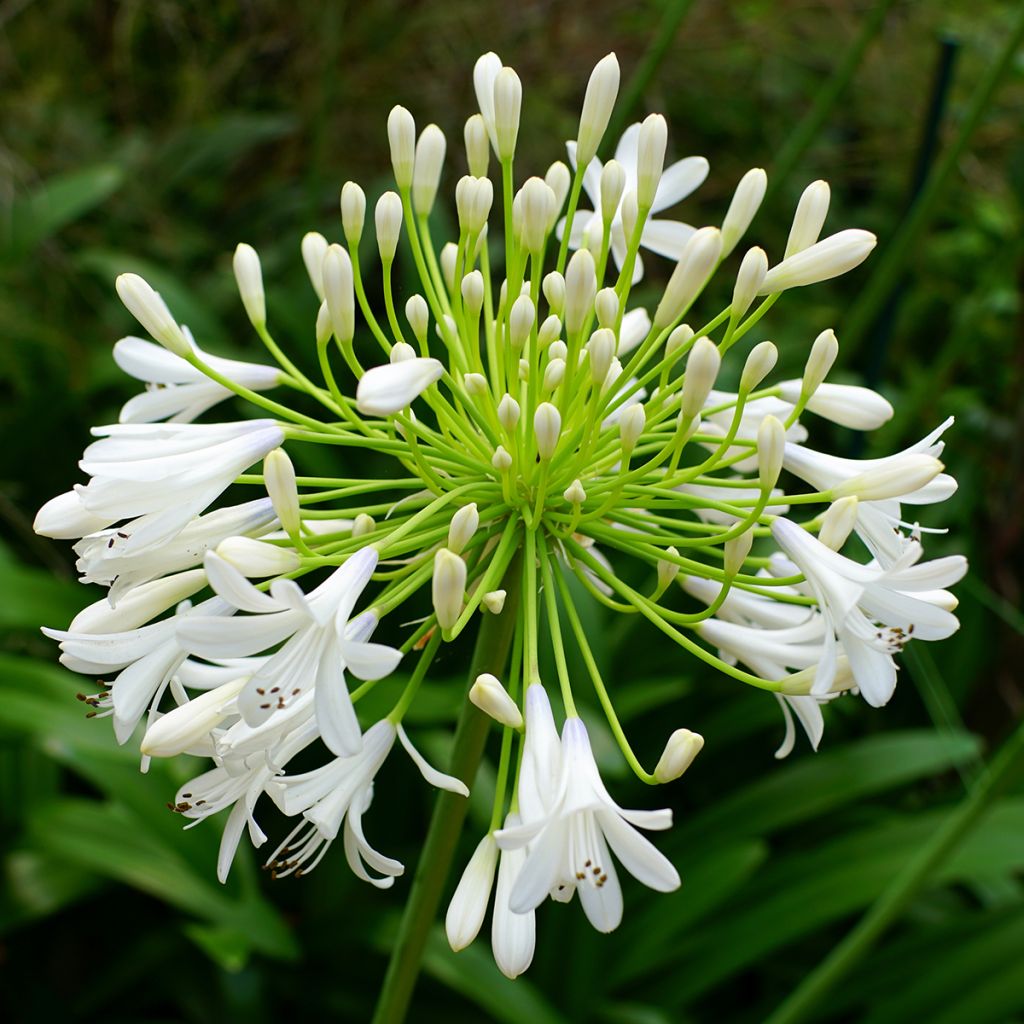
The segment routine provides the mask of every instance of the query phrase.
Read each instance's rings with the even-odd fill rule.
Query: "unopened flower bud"
[[[482,602],[483,606],[492,614],[498,615],[503,611],[507,595],[505,590],[494,590],[483,595]]]
[[[676,578],[680,570],[678,562],[667,558],[657,560],[657,586],[659,592],[663,592]],[[673,546],[666,548],[666,554],[678,560],[680,551]]]
[[[354,518],[351,534],[353,538],[367,536],[375,532],[376,527],[376,523],[373,517],[365,513],[360,513]]]
[[[555,358],[550,360],[545,368],[542,383],[542,389],[544,393],[549,393],[555,390],[561,383],[564,377],[566,366],[564,359],[559,358]]]
[[[627,457],[631,454],[644,430],[646,425],[646,413],[643,405],[638,402],[626,407],[622,412],[619,418],[619,426],[620,440],[623,451]]]
[[[764,417],[759,426],[757,436],[757,453],[759,482],[762,491],[770,491],[775,485],[782,470],[785,448],[785,427],[775,416],[769,415]]]
[[[387,416],[404,409],[428,387],[439,379],[445,371],[442,363],[436,359],[416,357],[398,363],[381,365],[367,370],[357,384],[356,405],[361,414],[372,416]]]
[[[522,227],[521,231],[522,243],[528,252],[535,255],[542,252],[547,236],[555,203],[555,195],[549,186],[539,177],[531,177],[524,184],[518,195],[521,205]]]
[[[766,274],[758,293],[764,295],[821,282],[841,275],[855,268],[866,259],[877,243],[876,235],[860,229],[845,229],[785,259]]]
[[[199,747],[209,735],[226,717],[227,710],[249,678],[244,675],[236,679],[201,693],[167,713],[151,719],[141,743],[141,752],[148,757],[172,757]]]
[[[512,433],[515,429],[518,423],[521,411],[519,403],[510,395],[506,393],[498,404],[497,413],[499,422],[507,432]]]
[[[663,784],[675,780],[684,774],[704,745],[704,741],[702,736],[687,729],[678,729],[672,733],[653,774],[658,782]]]
[[[639,216],[637,192],[632,189],[624,193],[620,209],[620,215],[624,236],[628,244],[634,235]]]
[[[528,381],[530,376],[530,362],[525,358],[520,358],[518,362],[518,379],[523,382]]]
[[[401,200],[397,193],[389,191],[382,194],[375,207],[375,223],[378,247],[382,261],[389,265],[394,259],[401,230],[403,214]]]
[[[464,130],[464,138],[469,174],[474,177],[481,178],[487,176],[489,162],[490,148],[485,121],[482,115],[478,113],[467,119]]]
[[[667,141],[667,122],[661,114],[651,114],[641,124],[637,144],[637,202],[640,209],[649,210],[653,204],[662,175]]]
[[[483,374],[473,372],[463,375],[463,385],[466,393],[474,397],[478,397],[487,394],[488,390],[488,384],[487,379]]]
[[[500,472],[505,472],[511,468],[513,460],[511,456],[503,445],[498,445],[491,460],[492,466]]]
[[[352,341],[355,329],[355,303],[353,285],[353,269],[348,252],[339,244],[329,246],[324,257],[322,272],[325,299],[330,314],[332,329],[339,342],[346,344]]]
[[[439,185],[446,149],[446,139],[440,128],[434,124],[430,124],[422,131],[416,144],[412,188],[413,206],[419,215],[428,215],[433,206]]]
[[[415,123],[411,114],[406,108],[395,105],[389,114],[387,128],[393,172],[397,186],[401,190],[409,188],[413,181],[416,142]]]
[[[833,330],[827,329],[818,335],[814,342],[806,364],[801,387],[801,396],[812,396],[824,380],[838,356],[838,342]]]
[[[452,950],[458,952],[470,945],[478,934],[486,914],[498,859],[498,849],[493,834],[487,833],[476,847],[460,879],[448,908],[445,921],[446,936]]]
[[[721,250],[721,234],[717,228],[707,226],[695,232],[686,245],[655,313],[654,327],[662,329],[682,315],[703,289],[715,269]]]
[[[802,193],[795,212],[787,242],[784,259],[805,250],[817,242],[824,224],[830,204],[830,188],[827,182],[819,180],[810,184]]]
[[[340,207],[343,231],[350,248],[354,251],[358,247],[362,234],[365,221],[366,199],[364,191],[356,182],[348,181],[342,187],[340,198]]]
[[[493,674],[485,673],[477,677],[469,692],[469,699],[478,708],[501,724],[516,729],[522,728],[523,722],[521,711],[499,680]]]
[[[749,308],[757,294],[768,268],[767,254],[759,247],[754,247],[745,254],[738,272],[733,292],[730,314],[732,319],[737,320],[743,316]]]
[[[464,305],[471,315],[476,316],[481,310],[484,298],[484,282],[480,270],[473,270],[462,279],[461,286],[461,292]]]
[[[586,167],[596,154],[607,127],[618,92],[620,76],[619,64],[614,53],[609,53],[594,67],[587,86],[577,134],[577,161],[579,166]]]
[[[564,341],[558,339],[551,343],[547,350],[548,357],[551,359],[560,359],[565,360],[568,353],[567,347]]]
[[[567,266],[565,277],[565,307],[564,320],[567,334],[572,335],[579,331],[592,310],[597,287],[595,262],[592,255],[587,249],[580,249],[574,253]]]
[[[174,354],[183,357],[191,354],[192,349],[181,328],[158,293],[139,274],[125,273],[117,277],[115,284],[119,297],[125,306],[154,339]]]
[[[688,355],[681,399],[681,415],[684,420],[691,420],[700,414],[717,377],[721,363],[720,353],[714,343],[708,337],[701,337],[695,342]]]
[[[740,572],[745,561],[750,552],[754,538],[753,529],[748,529],[738,536],[730,539],[723,544],[724,568],[727,575],[733,576]]]
[[[544,402],[537,407],[534,417],[534,429],[538,455],[543,460],[550,459],[554,453],[561,433],[561,416],[557,408],[550,403]]]
[[[460,554],[476,532],[479,526],[480,517],[475,503],[471,503],[462,507],[453,515],[449,529],[447,547],[456,554]]]
[[[542,291],[548,303],[551,313],[561,317],[564,309],[566,296],[566,283],[562,274],[554,271],[546,275],[542,282]]]
[[[426,341],[429,319],[429,308],[426,301],[421,294],[413,294],[407,301],[405,307],[406,318],[417,340],[422,344]]]
[[[324,292],[322,278],[322,263],[328,247],[327,239],[317,232],[309,232],[304,235],[301,244],[301,251],[305,267],[311,283],[318,298],[322,302],[324,298]]]
[[[558,316],[552,314],[545,319],[538,330],[538,343],[541,349],[543,349],[555,343],[560,337],[562,324]]]
[[[532,300],[526,295],[520,295],[513,303],[509,315],[509,340],[512,347],[517,352],[522,349],[532,330],[535,319],[535,310]]]
[[[740,392],[747,395],[756,388],[774,367],[777,361],[778,353],[776,346],[771,341],[764,341],[755,346],[748,355],[740,380]]]
[[[868,388],[852,385],[821,383],[807,402],[806,409],[840,425],[857,430],[871,430],[876,429],[893,417],[894,411],[892,406],[883,396]],[[800,379],[780,382],[780,398],[793,404],[799,399],[803,383]]]
[[[602,218],[605,225],[610,224],[618,211],[626,185],[626,175],[623,166],[617,161],[613,159],[603,166],[600,178],[600,198]]]
[[[493,200],[493,186],[489,178],[483,177],[478,178],[466,175],[460,179],[456,187],[456,206],[461,230],[471,236],[481,231],[487,222]]]
[[[251,246],[243,243],[237,246],[233,260],[233,271],[243,304],[251,324],[258,329],[265,325],[266,319],[265,297],[259,256]]]
[[[260,577],[275,576],[297,570],[301,564],[298,554],[292,549],[242,536],[234,536],[224,540],[215,549],[217,555],[247,577]]]
[[[450,630],[455,624],[462,609],[467,574],[466,565],[461,557],[448,549],[440,548],[435,555],[432,582],[432,601],[438,624],[443,631]]]
[[[666,342],[665,352],[667,356],[673,356],[692,341],[694,334],[693,328],[686,324],[682,324],[673,330],[670,334]]]
[[[512,68],[503,67],[494,80],[494,117],[495,147],[499,160],[507,160],[512,158],[515,151],[520,121],[522,97],[522,87],[519,77]]]
[[[563,498],[571,504],[576,505],[582,504],[586,499],[586,493],[579,479],[575,479],[563,493]]]
[[[603,327],[593,333],[587,345],[587,351],[590,359],[591,375],[592,382],[596,385],[601,385],[606,378],[615,354],[616,342],[614,331],[608,327]]]
[[[856,524],[858,508],[858,499],[851,495],[833,502],[823,516],[818,538],[821,543],[835,551],[839,551],[843,546],[851,534]]]
[[[766,192],[767,178],[765,171],[759,167],[748,171],[740,180],[722,224],[722,259],[733,251],[751,223],[759,208]]]
[[[333,333],[333,326],[331,320],[330,313],[326,301],[322,301],[319,307],[315,328],[316,346],[325,346],[330,340]]]
[[[551,215],[551,221],[548,230],[552,229],[563,207],[571,185],[571,176],[568,168],[563,161],[554,161],[546,172],[544,180],[551,190],[554,197],[554,203]]]
[[[292,537],[298,535],[301,524],[299,500],[294,467],[286,452],[281,447],[273,450],[265,457],[263,465],[264,483],[273,507],[283,529]]]
[[[417,352],[412,346],[404,342],[397,342],[392,348],[389,354],[389,362],[394,364],[403,362],[417,358]]]
[[[614,288],[608,287],[598,291],[595,297],[595,310],[600,328],[614,328],[619,313],[619,302],[617,294]]]

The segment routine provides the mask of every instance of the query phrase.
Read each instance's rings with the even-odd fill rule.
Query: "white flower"
[[[779,517],[772,525],[772,536],[805,577],[809,589],[817,601],[825,624],[823,654],[818,664],[812,694],[821,696],[831,691],[836,676],[839,641],[848,659],[853,676],[864,698],[875,707],[888,702],[896,685],[896,668],[892,656],[911,638],[930,640],[946,638],[958,628],[957,619],[941,605],[946,603],[944,588],[961,579],[968,565],[962,556],[949,556],[916,565],[922,554],[920,545],[913,541],[893,567],[864,566],[833,551],[792,522]]]
[[[470,945],[477,936],[486,914],[498,858],[498,849],[492,833],[488,833],[481,839],[465,868],[448,907],[445,922],[446,936],[453,951],[458,952]]]
[[[894,411],[892,405],[882,396],[868,388],[851,385],[835,384],[826,382],[819,384],[805,405],[807,410],[850,429],[869,430],[875,429],[892,418]],[[780,382],[778,386],[780,396],[784,401],[795,404],[799,400],[803,386],[802,378]]]
[[[147,383],[147,390],[131,399],[122,407],[119,417],[120,423],[143,423],[165,420],[181,423],[191,422],[208,409],[235,393],[212,380],[189,362],[160,345],[130,335],[118,341],[113,347],[113,357],[118,366],[129,375]],[[192,350],[207,364],[224,376],[254,391],[265,391],[277,385],[282,375],[279,368],[212,356],[199,349],[188,330],[183,331]]]
[[[134,524],[130,537],[124,542],[123,555],[167,542],[209,505],[243,472],[284,441],[283,431],[274,421],[265,419],[221,424],[122,424],[93,428],[93,434],[102,438],[87,447],[79,467],[92,478],[88,484],[75,489],[85,510],[110,524],[127,519],[145,519]]]
[[[367,546],[354,554],[307,597],[293,580],[277,579],[268,594],[257,589],[231,565],[209,551],[204,562],[212,588],[230,605],[253,615],[232,617],[196,616],[181,624],[179,640],[192,654],[215,659],[243,657],[283,644],[253,673],[238,698],[238,708],[246,724],[256,727],[296,702],[307,691],[313,689],[317,724],[324,742],[332,752],[342,757],[358,754],[361,734],[345,681],[346,669],[362,679],[377,679],[392,673],[402,656],[396,649],[352,638],[346,631],[352,611],[377,564],[377,551]],[[366,614],[371,628],[377,623],[374,616]]]
[[[550,707],[543,687],[536,683],[528,690],[526,744],[522,773],[531,762],[527,785],[534,787],[524,802],[523,775],[520,780],[520,803],[524,824],[496,832],[496,839],[501,849],[515,849],[530,843],[527,859],[513,886],[509,908],[517,914],[534,910],[548,895],[567,901],[577,889],[587,918],[598,931],[609,932],[620,924],[623,909],[621,888],[608,847],[635,878],[657,891],[672,891],[681,883],[674,867],[634,826],[650,829],[668,829],[671,825],[671,810],[635,811],[622,809],[611,799],[600,779],[585,726],[579,718],[568,717],[564,725],[560,748],[551,739]],[[538,801],[544,806],[542,815],[536,818],[527,808],[535,811]]]
[[[524,845],[514,849],[500,850],[491,933],[492,950],[497,966],[507,978],[514,979],[529,969],[534,954],[536,934],[535,912],[515,913],[510,906],[514,885],[527,859],[527,850]],[[509,813],[504,822],[505,829],[512,830],[521,825],[520,816]]]
[[[438,359],[413,357],[396,363],[390,363],[370,368],[361,378],[357,387],[357,408],[364,415],[384,417],[400,411],[405,408],[428,387],[439,379],[444,371],[443,365]]]
[[[651,211],[652,215],[680,202],[700,187],[707,176],[710,165],[704,157],[688,157],[669,166],[662,175]],[[586,244],[596,247],[601,238],[602,220],[600,180],[603,165],[596,156],[587,166],[584,175],[583,186],[594,205],[594,210],[576,210],[569,241],[570,247],[577,249]],[[685,245],[696,230],[688,224],[665,219],[656,219],[652,216],[644,224],[640,246],[672,260],[679,260]],[[640,123],[627,127],[617,146],[614,159],[624,168],[626,181],[624,195],[637,189],[637,160]],[[625,259],[627,242],[622,223],[622,204],[621,199],[611,225],[611,250],[616,264],[620,269]],[[633,284],[643,277],[643,263],[638,253],[633,274]],[[570,160],[576,168],[576,144],[570,141],[567,145]],[[564,217],[558,228],[558,238],[564,233]]]

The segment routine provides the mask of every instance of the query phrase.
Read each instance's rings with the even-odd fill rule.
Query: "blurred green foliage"
[[[719,222],[736,181],[750,165],[769,169],[875,7],[861,0],[593,1],[587,4],[434,2],[193,4],[162,0],[0,2],[0,338],[0,593],[0,871],[0,962],[5,1020],[270,1021],[288,1014],[347,1021],[368,1020],[407,886],[382,894],[355,881],[334,853],[310,878],[270,886],[243,857],[226,888],[215,883],[216,825],[185,832],[164,807],[190,766],[156,764],[143,776],[103,723],[88,723],[38,624],[61,625],[91,597],[74,582],[68,548],[31,535],[33,510],[70,481],[90,424],[110,421],[133,388],[113,368],[109,344],[131,326],[111,287],[115,273],[134,269],[147,275],[204,346],[224,355],[256,351],[230,273],[230,253],[241,239],[260,249],[276,333],[303,366],[311,365],[314,303],[297,251],[302,233],[313,228],[338,238],[337,189],[352,176],[373,196],[386,186],[386,110],[399,101],[449,135],[448,185],[462,173],[461,124],[471,110],[471,61],[491,47],[520,71],[526,90],[518,172],[541,173],[571,135],[589,67],[614,47],[628,79],[675,10],[687,8],[632,113],[665,112],[674,155],[708,154],[713,174],[683,213],[694,224]],[[582,607],[637,750],[659,751],[669,724],[698,728],[710,742],[683,782],[661,793],[634,790],[610,741],[598,745],[624,805],[671,801],[679,825],[662,845],[680,866],[684,888],[666,898],[629,886],[624,927],[610,938],[591,933],[576,908],[544,907],[536,963],[527,978],[511,985],[493,968],[484,940],[456,957],[436,934],[414,1008],[414,1021],[603,1021],[630,1024],[761,1021],[798,985],[985,771],[985,758],[1021,713],[1024,618],[1020,606],[1024,346],[1020,300],[1024,253],[1024,68],[1018,55],[891,288],[892,300],[839,370],[837,379],[878,381],[898,411],[865,453],[901,448],[952,412],[946,460],[961,484],[930,550],[967,552],[973,568],[961,591],[961,633],[937,648],[909,649],[896,698],[883,714],[842,700],[833,707],[821,754],[799,749],[782,767],[770,756],[782,729],[775,702],[700,673],[631,621],[607,623],[600,608]],[[858,225],[893,238],[914,195],[915,166],[931,131],[938,156],[955,140],[976,89],[1006,43],[1016,4],[891,2],[846,88],[790,177],[777,181],[752,235],[778,254],[798,191],[816,176],[833,183],[832,226]],[[816,1012],[819,1021],[997,1023],[1023,1018],[1024,796],[1018,788],[999,803],[933,875],[902,921]],[[817,331],[845,321],[870,281],[872,264],[834,285],[786,298],[763,323],[795,375]],[[412,869],[431,805],[425,789],[407,788],[392,765],[381,774],[371,834]],[[412,717],[429,750],[443,755],[446,724],[460,697],[466,653],[453,650]],[[486,826],[491,769],[484,764],[464,847]],[[950,90],[930,120],[942,45],[952,58]],[[824,447],[853,453],[856,438],[815,423]],[[441,212],[434,237],[449,233]]]

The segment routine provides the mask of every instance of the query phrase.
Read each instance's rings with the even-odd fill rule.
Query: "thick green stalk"
[[[976,825],[995,799],[1011,782],[1024,754],[1024,722],[1022,722],[994,759],[988,772],[949,816],[928,842],[911,854],[904,867],[857,925],[803,981],[768,1020],[766,1024],[798,1024],[861,959],[898,918],[936,870]]]
[[[438,909],[467,809],[467,799],[449,792],[440,792],[438,796],[373,1019],[373,1024],[401,1024],[405,1019],[420,970],[424,948]],[[504,669],[515,628],[520,590],[520,558],[517,554],[505,575],[506,602],[501,615],[485,615],[479,631],[469,674],[469,685],[479,673],[490,672],[500,676]],[[482,756],[491,720],[465,698],[457,724],[450,769],[451,774],[471,785]]]

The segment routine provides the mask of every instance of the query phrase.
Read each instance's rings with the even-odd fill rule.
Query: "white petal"
[[[256,613],[277,612],[285,610],[283,605],[258,589],[233,566],[212,551],[207,551],[204,557],[204,567],[211,586],[217,594],[239,610]]]
[[[402,726],[398,724],[397,731],[400,742],[415,764],[423,777],[430,785],[465,797],[469,796],[469,791],[465,783],[454,777],[441,772],[430,765],[416,749],[412,744]]]
[[[657,891],[666,892],[675,890],[681,884],[678,872],[668,859],[656,849],[652,843],[619,817],[614,811],[602,810],[597,813],[598,821],[611,848],[625,869],[643,884]]]
[[[319,659],[315,688],[316,719],[325,745],[338,757],[349,757],[359,753],[362,747],[362,735],[345,680],[344,667],[336,642],[331,637],[326,644]]]
[[[705,180],[709,172],[709,163],[705,157],[693,156],[677,161],[664,170],[656,194],[651,210],[652,214],[665,209],[684,199],[695,191]]]
[[[641,245],[648,250],[672,260],[678,261],[681,257],[684,249],[696,230],[692,226],[679,222],[667,220],[651,219],[645,224],[641,237]]]
[[[402,660],[402,651],[381,644],[340,641],[340,647],[342,658],[347,669],[358,678],[364,680],[378,680],[391,674]]]

